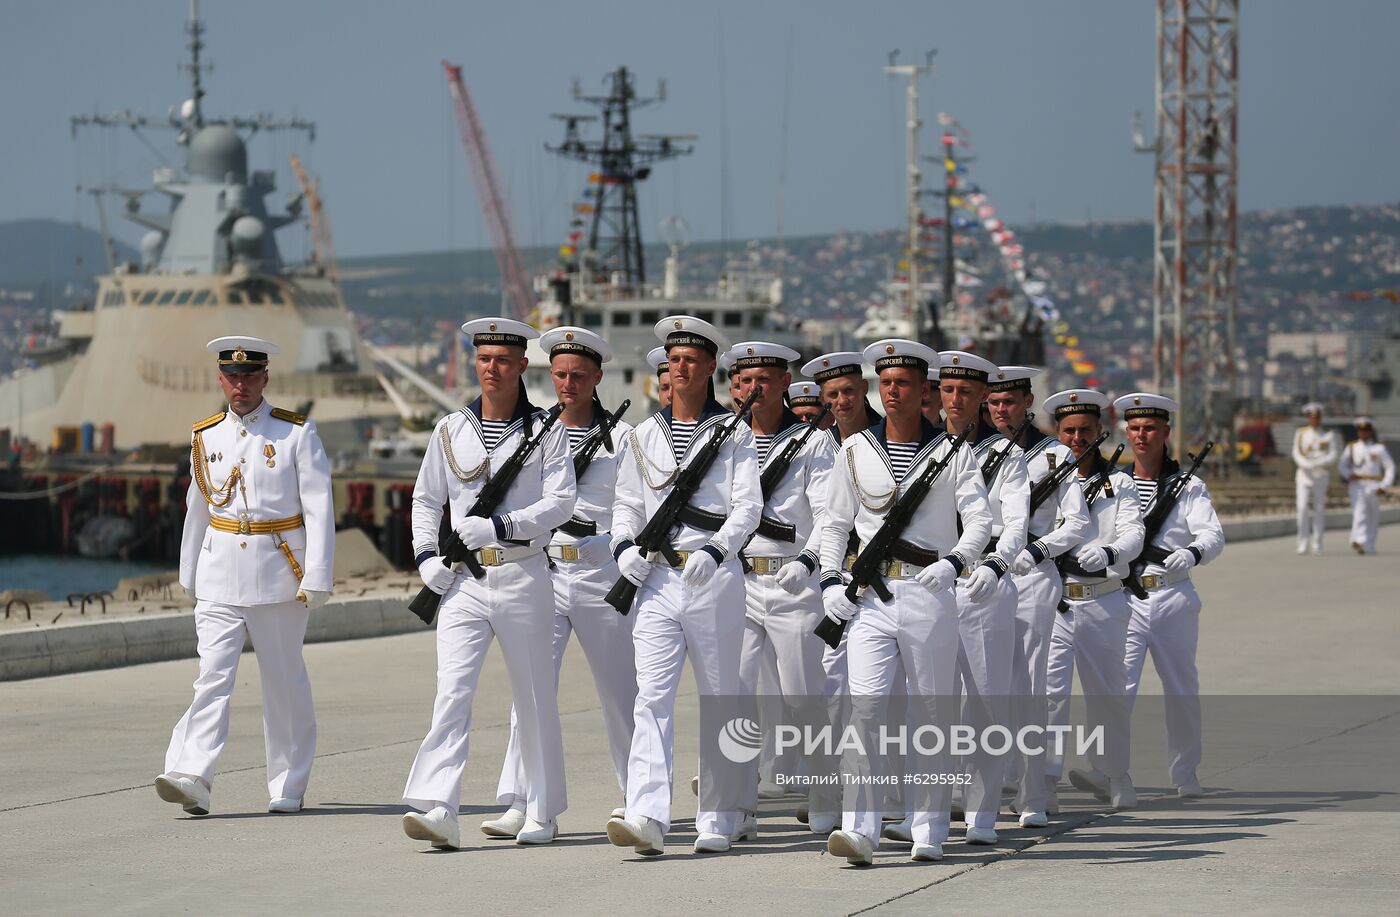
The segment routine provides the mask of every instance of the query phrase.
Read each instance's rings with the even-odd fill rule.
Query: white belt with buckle
[[[528,546],[506,548],[486,547],[472,552],[483,567],[499,566],[506,563],[519,561],[539,554],[541,549]]]
[[[576,562],[581,559],[577,546],[573,545],[549,545],[546,549],[547,555],[554,560],[566,562]]]
[[[1186,581],[1190,580],[1189,570],[1174,573],[1154,574],[1145,574],[1141,576],[1140,581],[1143,588],[1150,591],[1160,589]]]
[[[645,559],[650,563],[668,566],[672,566],[662,552],[655,551],[648,554]],[[677,550],[675,553],[678,558],[678,563],[673,566],[678,568],[683,567],[689,557],[694,552]]]
[[[1091,600],[1112,593],[1122,588],[1122,581],[1116,577],[1096,583],[1085,583],[1071,582],[1065,584],[1064,597],[1070,600]]]
[[[747,559],[752,568],[752,572],[756,574],[775,574],[786,564],[798,559],[798,555],[783,557],[748,557]]]
[[[927,566],[896,560],[885,561],[881,566],[881,574],[887,578],[898,579],[911,579]]]

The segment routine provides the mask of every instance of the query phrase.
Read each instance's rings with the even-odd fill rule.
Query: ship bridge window
[[[613,314],[612,319],[612,325],[615,327],[627,327],[632,325],[633,321],[633,313],[629,311],[618,311]]]
[[[712,310],[701,310],[696,312],[694,317],[707,322],[714,323],[715,315]]]
[[[193,290],[181,290],[175,300],[175,305],[184,305],[189,302],[193,294]]]
[[[156,304],[159,305],[167,305],[172,301],[175,295],[175,290],[167,290],[161,294]]]
[[[231,289],[227,294],[226,299],[229,304],[241,305],[244,302],[242,293]]]
[[[274,289],[268,292],[268,298],[272,304],[280,305],[284,305],[284,300],[280,292],[280,291]]]
[[[728,327],[740,327],[743,323],[743,313],[736,311],[723,312],[722,321],[723,326]]]
[[[250,304],[262,304],[264,300],[260,291],[255,288],[248,291],[248,300]]]
[[[157,291],[153,290],[147,290],[141,298],[141,305],[149,305],[153,303],[157,295]]]
[[[603,323],[603,317],[601,313],[590,311],[583,314],[583,326],[588,328],[601,327]]]
[[[211,291],[207,290],[200,290],[195,293],[193,300],[193,305],[202,305],[210,299]]]
[[[662,316],[658,310],[644,310],[640,313],[639,320],[640,324],[645,325],[654,325],[659,322]]]

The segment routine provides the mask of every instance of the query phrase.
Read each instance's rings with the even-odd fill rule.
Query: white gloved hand
[[[1086,545],[1079,548],[1075,557],[1076,562],[1087,572],[1093,573],[1105,570],[1108,565],[1108,559],[1106,553],[1102,547],[1097,545]]]
[[[187,599],[192,602],[197,602],[197,598],[193,587],[180,584],[180,587]]]
[[[456,574],[445,565],[441,556],[434,556],[424,559],[419,565],[420,576],[425,585],[432,591],[439,595],[445,594],[455,580]]]
[[[846,587],[839,585],[833,585],[827,587],[823,592],[823,606],[826,617],[838,622],[846,622],[852,619],[858,610],[858,606],[848,598],[845,591]]]
[[[617,559],[617,564],[622,575],[635,585],[639,587],[643,585],[652,569],[653,564],[645,559],[640,548],[634,545],[622,552]]]
[[[956,569],[951,561],[945,559],[924,567],[913,578],[932,595],[938,595],[952,588],[957,576]]]
[[[691,553],[688,558],[683,569],[683,579],[686,584],[692,587],[700,586],[710,580],[716,572],[717,564],[711,552],[700,550]]]
[[[799,595],[809,583],[812,575],[806,564],[799,560],[795,560],[783,565],[776,575],[776,581],[779,586],[791,595]]]
[[[1032,554],[1027,549],[1022,549],[1014,560],[1010,571],[1017,575],[1024,575],[1029,573],[1037,566],[1037,562]]]
[[[1170,573],[1178,573],[1186,570],[1195,565],[1196,561],[1192,552],[1185,547],[1174,551],[1165,558],[1162,563],[1164,569]]]
[[[457,532],[463,543],[470,550],[476,550],[492,543],[498,539],[493,521],[489,518],[474,516],[469,516],[464,519],[461,525],[457,528]]]
[[[591,568],[600,568],[609,564],[612,560],[610,545],[610,536],[606,534],[598,534],[580,538],[575,545],[579,554],[579,560]]]
[[[973,602],[980,603],[990,598],[997,586],[999,581],[996,570],[984,563],[973,571],[966,583],[965,589],[967,597]]]
[[[307,608],[312,609],[319,608],[327,602],[331,594],[329,591],[301,590],[301,596]]]

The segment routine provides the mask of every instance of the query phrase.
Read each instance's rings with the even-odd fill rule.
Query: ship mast
[[[198,0],[191,0],[191,10],[190,19],[186,26],[186,30],[190,37],[189,47],[191,58],[189,63],[180,66],[192,75],[192,94],[188,104],[187,120],[196,131],[203,127],[202,100],[205,94],[202,85],[202,76],[205,70],[210,68],[209,64],[201,62],[200,53],[203,48],[202,35],[205,27],[199,17]],[[181,140],[188,140],[189,134],[182,134]]]
[[[907,225],[906,250],[908,293],[906,308],[911,337],[926,343],[936,343],[928,340],[933,322],[924,320],[919,303],[920,278],[919,265],[921,252],[922,214],[920,199],[922,192],[918,148],[918,133],[922,126],[918,108],[918,82],[921,76],[933,73],[932,59],[937,51],[926,52],[924,65],[895,65],[897,51],[890,53],[888,65],[882,69],[888,74],[907,77],[906,98]]]

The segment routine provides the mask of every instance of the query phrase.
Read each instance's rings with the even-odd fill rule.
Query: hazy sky
[[[207,114],[266,111],[310,117],[319,125],[315,144],[287,135],[258,137],[251,148],[254,168],[277,168],[280,194],[295,187],[285,153],[296,148],[321,181],[340,255],[386,253],[489,244],[456,130],[440,58],[462,63],[509,194],[519,243],[558,244],[587,173],[542,150],[563,132],[550,113],[584,110],[568,94],[576,76],[586,91],[601,91],[603,74],[623,63],[635,71],[642,92],[667,79],[670,100],[636,115],[636,131],[698,133],[695,155],[660,166],[642,189],[644,231],[653,238],[658,219],[678,212],[702,239],[721,235],[721,173],[727,148],[729,220],[735,238],[773,235],[777,224],[785,80],[790,78],[784,204],[788,235],[892,226],[902,221],[903,85],[880,72],[889,50],[900,48],[904,63],[935,47],[937,73],[922,84],[925,150],[933,152],[939,110],[953,113],[974,135],[972,174],[1009,221],[1150,216],[1151,160],[1131,150],[1130,114],[1141,109],[1150,128],[1154,79],[1154,9],[1152,0],[746,1],[421,2],[417,0],[203,0],[200,11],[208,29]],[[1400,5],[1392,0],[1249,0],[1241,13],[1241,208],[1400,200],[1397,36]],[[145,186],[158,159],[127,133],[88,131],[70,140],[69,115],[128,107],[160,116],[189,93],[181,73],[188,3],[177,0],[0,0],[0,218],[73,218],[77,183]],[[172,161],[182,161],[166,130],[148,136]],[[95,224],[91,202],[83,201],[82,218]]]

